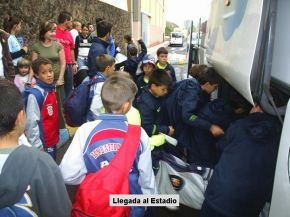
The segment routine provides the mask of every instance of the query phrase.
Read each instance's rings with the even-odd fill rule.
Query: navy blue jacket
[[[184,146],[188,148],[190,147],[190,141],[188,141],[189,133],[188,128],[199,128],[209,130],[211,126],[210,122],[197,116],[198,112],[210,99],[209,95],[202,90],[200,85],[196,79],[186,79],[176,83],[173,87],[172,91],[166,100],[165,107],[167,111],[168,119],[168,124],[172,126],[175,130],[174,137]]]
[[[205,200],[210,208],[225,216],[246,217],[258,217],[266,201],[271,201],[271,196],[277,155],[279,144],[281,124],[274,117],[264,113],[253,113],[247,117],[236,122],[230,126],[223,139],[219,142],[217,147],[221,154],[220,158],[216,166],[212,177],[207,188],[205,195]]]
[[[109,45],[109,43],[104,41],[97,37],[94,37],[92,41],[93,42],[90,48],[88,56],[88,65],[90,72],[96,71],[96,57],[102,54],[107,54],[107,48]]]
[[[190,161],[198,165],[206,167],[213,168],[217,162],[216,143],[218,138],[214,137],[210,131],[200,128],[189,128],[188,138],[191,144],[190,149]],[[198,113],[198,117],[211,123],[219,126],[225,131],[233,120],[234,114],[232,107],[226,100],[222,99],[215,99],[204,106]]]
[[[162,123],[162,115],[161,108],[163,101],[164,103],[164,98],[162,97],[157,97],[153,96],[151,92],[146,88],[142,94],[138,97],[137,102],[137,107],[140,113],[141,117],[141,125],[148,135],[151,136],[160,133],[168,134],[169,131],[169,127],[160,123]]]
[[[137,99],[139,95],[140,96],[143,91],[148,87],[148,84],[149,80],[147,83],[144,81],[144,73],[142,73],[138,75],[137,78],[136,82],[138,89],[138,91],[136,95],[136,97]]]
[[[146,46],[143,41],[140,41],[141,51],[138,55],[139,56],[128,57],[128,59],[122,62],[115,65],[116,70],[120,70],[121,67],[124,67],[124,71],[128,72],[132,77],[135,82],[136,82],[137,79],[136,72],[139,64],[147,53],[147,49]]]
[[[177,82],[176,81],[175,69],[174,68],[171,64],[167,63],[166,67],[163,69],[166,71],[170,71],[170,76],[171,74],[172,80],[173,82]],[[158,65],[158,60],[156,63],[157,68],[159,68]]]

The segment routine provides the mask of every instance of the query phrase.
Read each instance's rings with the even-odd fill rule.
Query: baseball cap
[[[156,62],[154,57],[150,55],[146,55],[143,59],[142,62],[143,64],[150,63],[154,65],[155,65],[155,61]]]

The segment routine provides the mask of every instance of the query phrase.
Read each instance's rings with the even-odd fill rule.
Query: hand
[[[63,78],[59,78],[56,82],[56,86],[60,86],[64,84],[64,79]]]
[[[215,124],[211,125],[210,130],[210,131],[214,137],[218,137],[224,135],[224,132],[222,128],[221,128],[217,125],[213,125]]]
[[[74,64],[73,63],[72,68],[73,75],[77,74],[77,66],[78,65]]]
[[[171,136],[174,134],[175,130],[172,126],[169,126],[169,131],[168,135]]]
[[[28,48],[29,47],[25,46],[21,48],[25,51],[26,54],[28,52]]]

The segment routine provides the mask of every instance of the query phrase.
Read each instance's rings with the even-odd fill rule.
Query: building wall
[[[10,13],[14,16],[23,19],[22,29],[22,33],[31,46],[38,37],[38,31],[40,23],[52,19],[57,20],[57,17],[60,11],[66,10],[72,13],[73,17],[79,19],[85,23],[90,22],[95,25],[95,17],[102,17],[114,24],[113,29],[113,33],[116,43],[121,44],[123,43],[123,35],[131,33],[131,23],[130,14],[128,11],[122,10],[113,6],[97,0],[44,0],[11,0],[7,1],[1,1],[0,6],[0,27],[2,27],[3,19],[6,13]]]
[[[141,3],[141,12],[142,12],[148,15],[149,19],[149,24],[148,31],[149,29],[148,36],[148,42],[149,46],[151,46],[155,45],[164,41],[164,35],[166,23],[165,8],[166,1],[164,0],[142,0]]]
[[[133,19],[132,37],[136,40],[142,37],[142,28],[148,29],[147,30],[145,39],[147,38],[146,44],[150,47],[160,43],[164,41],[164,35],[166,23],[166,18],[165,14],[166,6],[166,0],[133,0],[130,2],[134,5],[135,3],[135,12],[134,9],[132,15],[133,15],[135,19]],[[142,16],[144,17],[145,14],[148,17],[149,21],[147,27],[141,26],[145,23],[143,22],[142,21]],[[144,33],[143,31],[143,35],[144,37]]]

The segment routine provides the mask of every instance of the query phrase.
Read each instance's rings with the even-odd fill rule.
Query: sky
[[[203,18],[201,19],[205,21],[209,13],[210,5],[211,0],[167,0],[167,14],[166,16],[167,20],[173,22],[182,27],[183,27],[184,21],[187,20],[193,20],[195,24],[197,24],[199,20],[199,18]]]

